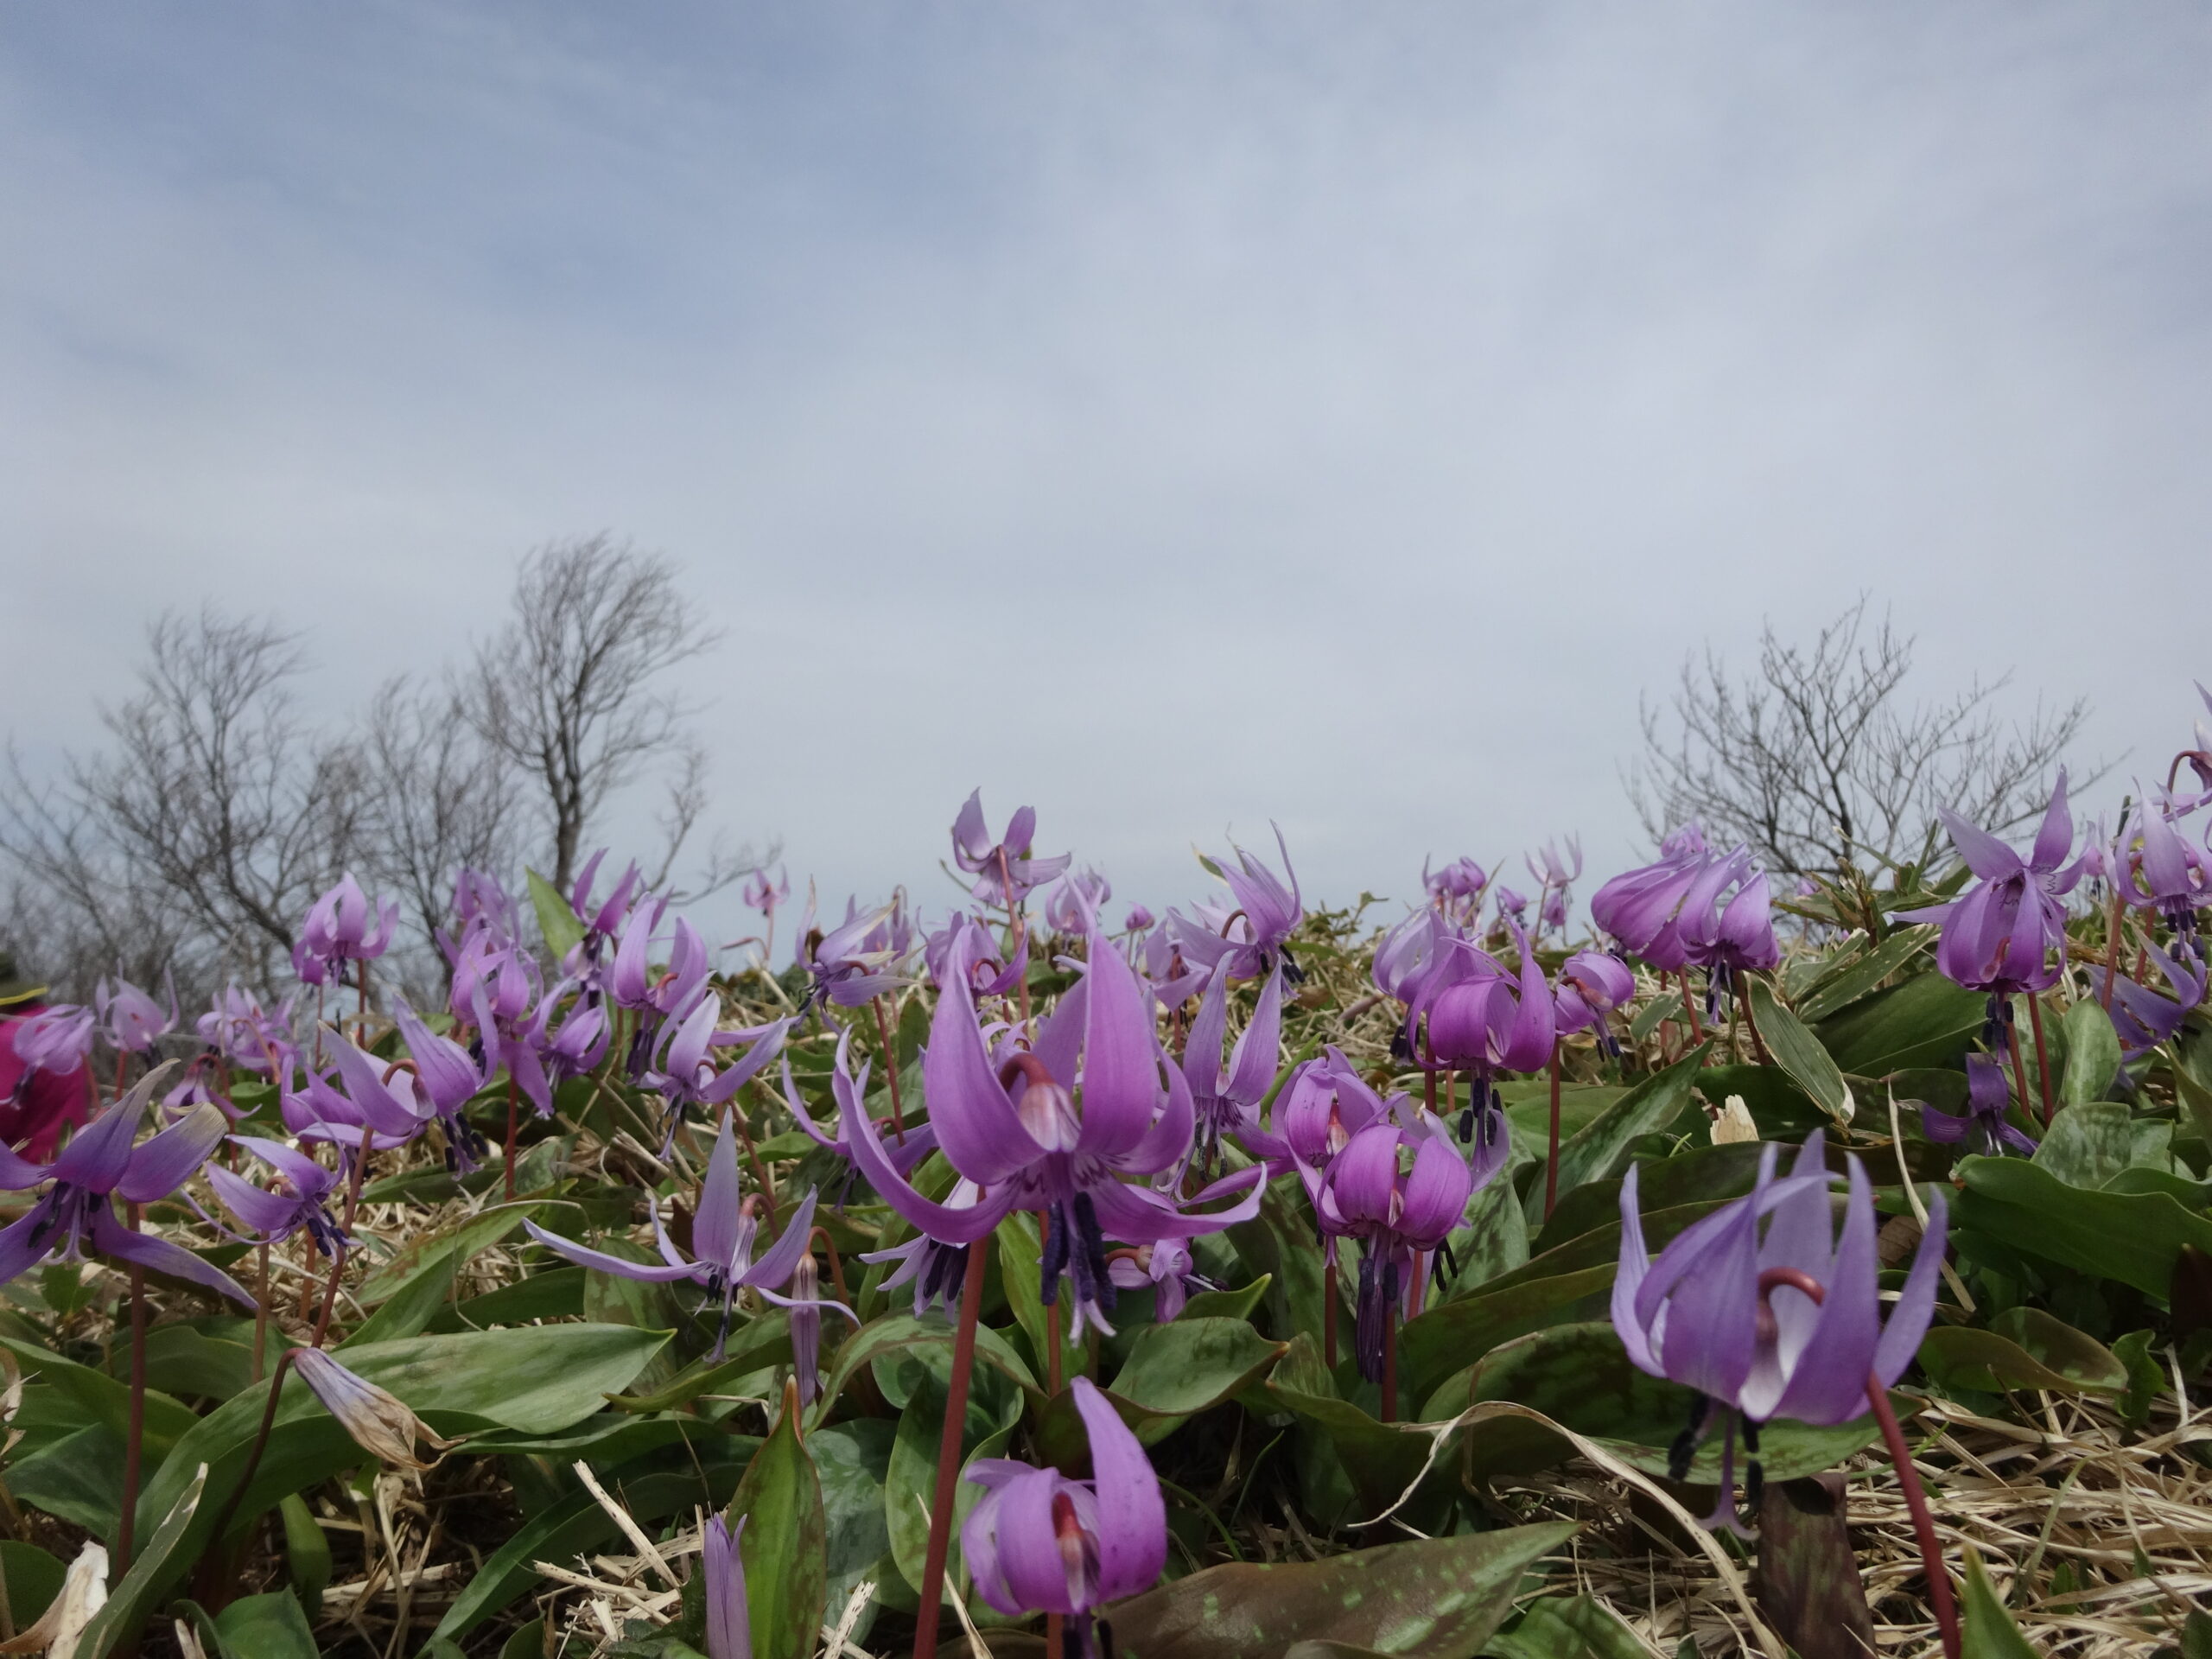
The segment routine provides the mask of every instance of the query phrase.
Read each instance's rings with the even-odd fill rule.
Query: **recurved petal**
[[[546,1230],[533,1221],[524,1219],[524,1226],[535,1241],[575,1263],[592,1269],[642,1281],[664,1283],[700,1277],[697,1267],[634,1262],[597,1251]]]
[[[1866,1374],[1872,1367],[1880,1329],[1876,1245],[1877,1224],[1871,1192],[1864,1169],[1853,1157],[1844,1224],[1824,1286],[1826,1294],[1811,1320],[1802,1325],[1784,1316],[1788,1304],[1810,1304],[1802,1292],[1779,1286],[1770,1294],[1779,1333],[1777,1357],[1785,1384],[1777,1401],[1764,1408],[1746,1396],[1745,1408],[1758,1414],[1777,1413],[1818,1427],[1840,1424],[1862,1415],[1866,1408]]]
[[[1125,959],[1102,934],[1093,931],[1090,943],[1080,1130],[1077,1150],[1110,1159],[1130,1151],[1144,1138],[1162,1097],[1157,1039],[1148,1000]]]
[[[1988,881],[2022,873],[2025,868],[2017,852],[2003,841],[1971,823],[1947,808],[1938,808],[1938,813],[1964,861],[1976,876]]]
[[[160,1132],[133,1151],[115,1191],[128,1203],[146,1204],[167,1197],[185,1183],[220,1143],[228,1128],[228,1120],[219,1106],[206,1102],[175,1123]]]
[[[1110,1601],[1150,1590],[1165,1567],[1167,1526],[1159,1480],[1143,1449],[1113,1406],[1088,1378],[1077,1376],[1071,1386],[1074,1402],[1086,1426],[1090,1445],[1097,1515],[1100,1599]]]
[[[197,1284],[226,1295],[250,1310],[257,1306],[253,1298],[231,1277],[188,1249],[151,1234],[133,1231],[123,1226],[105,1203],[95,1211],[92,1229],[92,1244],[99,1253]]]
[[[1280,1057],[1284,967],[1279,959],[1260,991],[1252,1020],[1237,1040],[1221,1093],[1244,1106],[1257,1104],[1272,1084]]]
[[[962,1174],[987,1186],[1001,1181],[1040,1157],[1043,1150],[1027,1133],[994,1068],[979,1028],[966,982],[966,957],[956,950],[957,971],[950,976],[940,994],[924,1060],[925,1087],[931,1116],[947,1158]],[[849,1122],[845,1132],[849,1146],[856,1145]]]
[[[735,1137],[731,1122],[726,1117],[711,1152],[693,1224],[692,1239],[694,1256],[725,1274],[734,1272],[741,1219],[740,1178]]]
[[[780,1286],[791,1279],[801,1258],[807,1255],[817,1198],[817,1191],[812,1188],[786,1219],[782,1231],[772,1246],[743,1274],[741,1282],[756,1286]]]
[[[156,1089],[161,1086],[177,1063],[172,1060],[153,1069],[102,1116],[75,1135],[51,1167],[51,1173],[57,1179],[96,1192],[111,1192],[128,1168],[133,1142]]]
[[[2054,871],[2064,861],[2073,843],[2073,822],[2067,803],[2067,775],[2063,766],[2058,772],[2055,791],[2041,824],[2029,861],[2031,868],[2039,872]]]
[[[941,1243],[968,1245],[990,1233],[1011,1207],[1014,1195],[1008,1191],[988,1194],[970,1208],[957,1208],[931,1201],[913,1189],[887,1157],[871,1122],[854,1101],[842,1104],[841,1128],[854,1165],[887,1204],[914,1226]]]
[[[1618,1270],[1611,1300],[1611,1320],[1633,1363],[1650,1375],[1661,1376],[1664,1374],[1650,1344],[1648,1326],[1637,1311],[1637,1293],[1651,1265],[1641,1224],[1637,1165],[1631,1163],[1618,1195],[1622,1230]]]

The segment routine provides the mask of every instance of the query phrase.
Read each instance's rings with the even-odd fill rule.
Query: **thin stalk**
[[[2047,1128],[2056,1111],[2039,997],[2031,992],[2027,998],[2037,1062],[2043,1105],[2043,1122]]]
[[[969,1247],[938,1462],[912,1652],[915,1659],[935,1659],[944,1573],[950,1544],[968,1395],[971,1381],[988,1236]]]
[[[839,1301],[849,1303],[845,1278],[842,1271],[841,1257],[826,1228],[817,1225],[812,1229],[810,1237],[810,1251],[812,1248],[814,1240],[820,1239],[822,1249],[827,1254],[834,1290]]]
[[[899,1089],[898,1057],[885,1011],[882,996],[879,995],[871,1001],[880,1039],[884,1053],[895,1135],[898,1141],[903,1145],[905,1135]]]
[[[270,1285],[269,1244],[264,1242],[257,1249],[259,1279],[253,1357],[252,1380],[258,1382],[264,1376],[266,1333],[270,1313]]]
[[[1736,1001],[1740,1008],[1753,1046],[1755,1056],[1761,1065],[1772,1065],[1771,1058],[1756,1023],[1756,1015],[1746,989],[1739,985]]]
[[[1561,1084],[1562,1081],[1560,1045],[1555,1039],[1551,1053],[1548,1068],[1549,1094],[1548,1147],[1545,1180],[1544,1218],[1548,1222],[1555,1205],[1557,1192],[1558,1164],[1560,1145]]]
[[[1395,1349],[1397,1332],[1397,1309],[1395,1297],[1385,1295],[1383,1300],[1382,1366],[1380,1421],[1388,1424],[1397,1420],[1397,1367]]]
[[[2024,1115],[2033,1116],[2026,1079],[2022,1051],[2016,1021],[2007,1020],[2005,1027],[2012,1064],[2021,1110]]]
[[[220,1547],[237,1510],[257,1470],[273,1427],[285,1371],[291,1365],[296,1349],[286,1347],[271,1371],[264,1414],[246,1466],[228,1497],[210,1535],[211,1544]]]
[[[2100,1001],[2105,1011],[2109,1014],[2116,980],[2120,969],[2123,901],[2118,882],[2116,879],[2108,918],[2106,958],[2107,978],[2101,992]]]
[[[1930,1599],[1947,1659],[1961,1659],[1961,1638],[1951,1582],[1923,1490],[1888,1395],[1878,1376],[1870,1372],[1867,1382],[1867,1396],[1900,1483],[1923,1557]]]
[[[518,1129],[517,1080],[510,1069],[506,1095],[506,1124],[503,1158],[504,1197],[507,1202],[512,1202],[516,1195],[515,1172],[518,1147]]]
[[[1693,1043],[1703,1042],[1703,1035],[1686,968],[1678,971],[1678,981]]]
[[[1332,1255],[1325,1264],[1324,1291],[1324,1355],[1325,1366],[1332,1374],[1338,1362],[1338,1346],[1337,1335],[1338,1296],[1336,1264]]]

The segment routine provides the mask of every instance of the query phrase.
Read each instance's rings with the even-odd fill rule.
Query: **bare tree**
[[[672,562],[601,535],[546,545],[525,557],[518,572],[511,619],[493,639],[479,645],[461,687],[461,708],[486,742],[522,772],[546,821],[553,881],[564,889],[574,874],[586,829],[611,797],[658,759],[692,756],[683,724],[693,712],[658,683],[668,670],[711,647],[720,634],[700,626],[678,588]],[[668,825],[679,846],[702,810],[696,765],[685,760],[680,770]]]
[[[210,607],[194,620],[166,613],[150,627],[137,695],[100,714],[114,747],[103,754],[68,756],[56,782],[35,785],[15,755],[0,789],[0,848],[35,893],[67,955],[97,950],[100,961],[178,957],[179,973],[203,980],[243,972],[266,982],[312,898],[339,874],[355,851],[359,792],[347,752],[305,730],[294,717],[288,684],[303,666],[295,638],[266,620],[232,618]]]
[[[397,889],[419,938],[429,942],[450,911],[456,874],[467,867],[508,877],[519,859],[516,778],[505,756],[486,745],[464,715],[456,691],[431,690],[401,676],[387,681],[372,698],[362,723],[358,746],[363,773],[365,864],[384,890]]]
[[[1870,626],[1864,595],[1805,647],[1783,642],[1770,624],[1764,627],[1757,669],[1738,677],[1713,650],[1685,658],[1677,688],[1664,707],[1642,705],[1644,752],[1627,782],[1644,830],[1656,839],[1673,826],[1700,820],[1713,837],[1747,843],[1777,873],[1827,872],[1929,856],[1936,846],[1936,808],[1944,805],[1999,831],[2018,827],[2044,810],[2051,772],[2079,734],[2089,711],[2085,699],[2051,711],[2039,703],[2024,725],[2005,721],[1995,705],[2012,675],[1980,681],[1942,702],[1916,702],[1904,689],[1914,664],[1915,638],[1897,632],[1886,615]],[[2101,766],[2073,779],[2080,786],[2104,774]]]

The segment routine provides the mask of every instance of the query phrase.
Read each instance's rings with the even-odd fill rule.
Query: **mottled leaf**
[[[749,1597],[753,1659],[812,1659],[826,1599],[824,1510],[814,1461],[799,1435],[796,1395],[792,1392],[773,1429],[750,1460],[730,1505],[731,1524],[746,1522],[739,1548],[748,1585],[763,1588]]]

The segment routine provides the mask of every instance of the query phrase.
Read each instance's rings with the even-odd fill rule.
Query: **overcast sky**
[[[2013,670],[2019,699],[2095,697],[2093,747],[2165,754],[2196,714],[2212,488],[2212,12],[2198,5],[1155,4],[143,4],[116,1],[0,11],[0,556],[7,574],[6,723],[39,760],[90,736],[150,616],[211,597],[307,628],[317,661],[308,705],[336,718],[391,671],[431,668],[494,622],[518,553],[550,537],[607,528],[673,555],[728,643],[698,671],[728,830],[785,841],[794,875],[870,895],[902,879],[941,901],[944,825],[979,782],[994,816],[1034,801],[1045,852],[1070,848],[1156,906],[1205,887],[1189,849],[1286,831],[1310,893],[1408,892],[1426,852],[1496,856],[1579,827],[1599,875],[1637,846],[1615,769],[1635,748],[1637,702],[1702,641],[1743,652],[1765,616],[1806,632],[1865,588],[1919,629],[1931,683]]]

